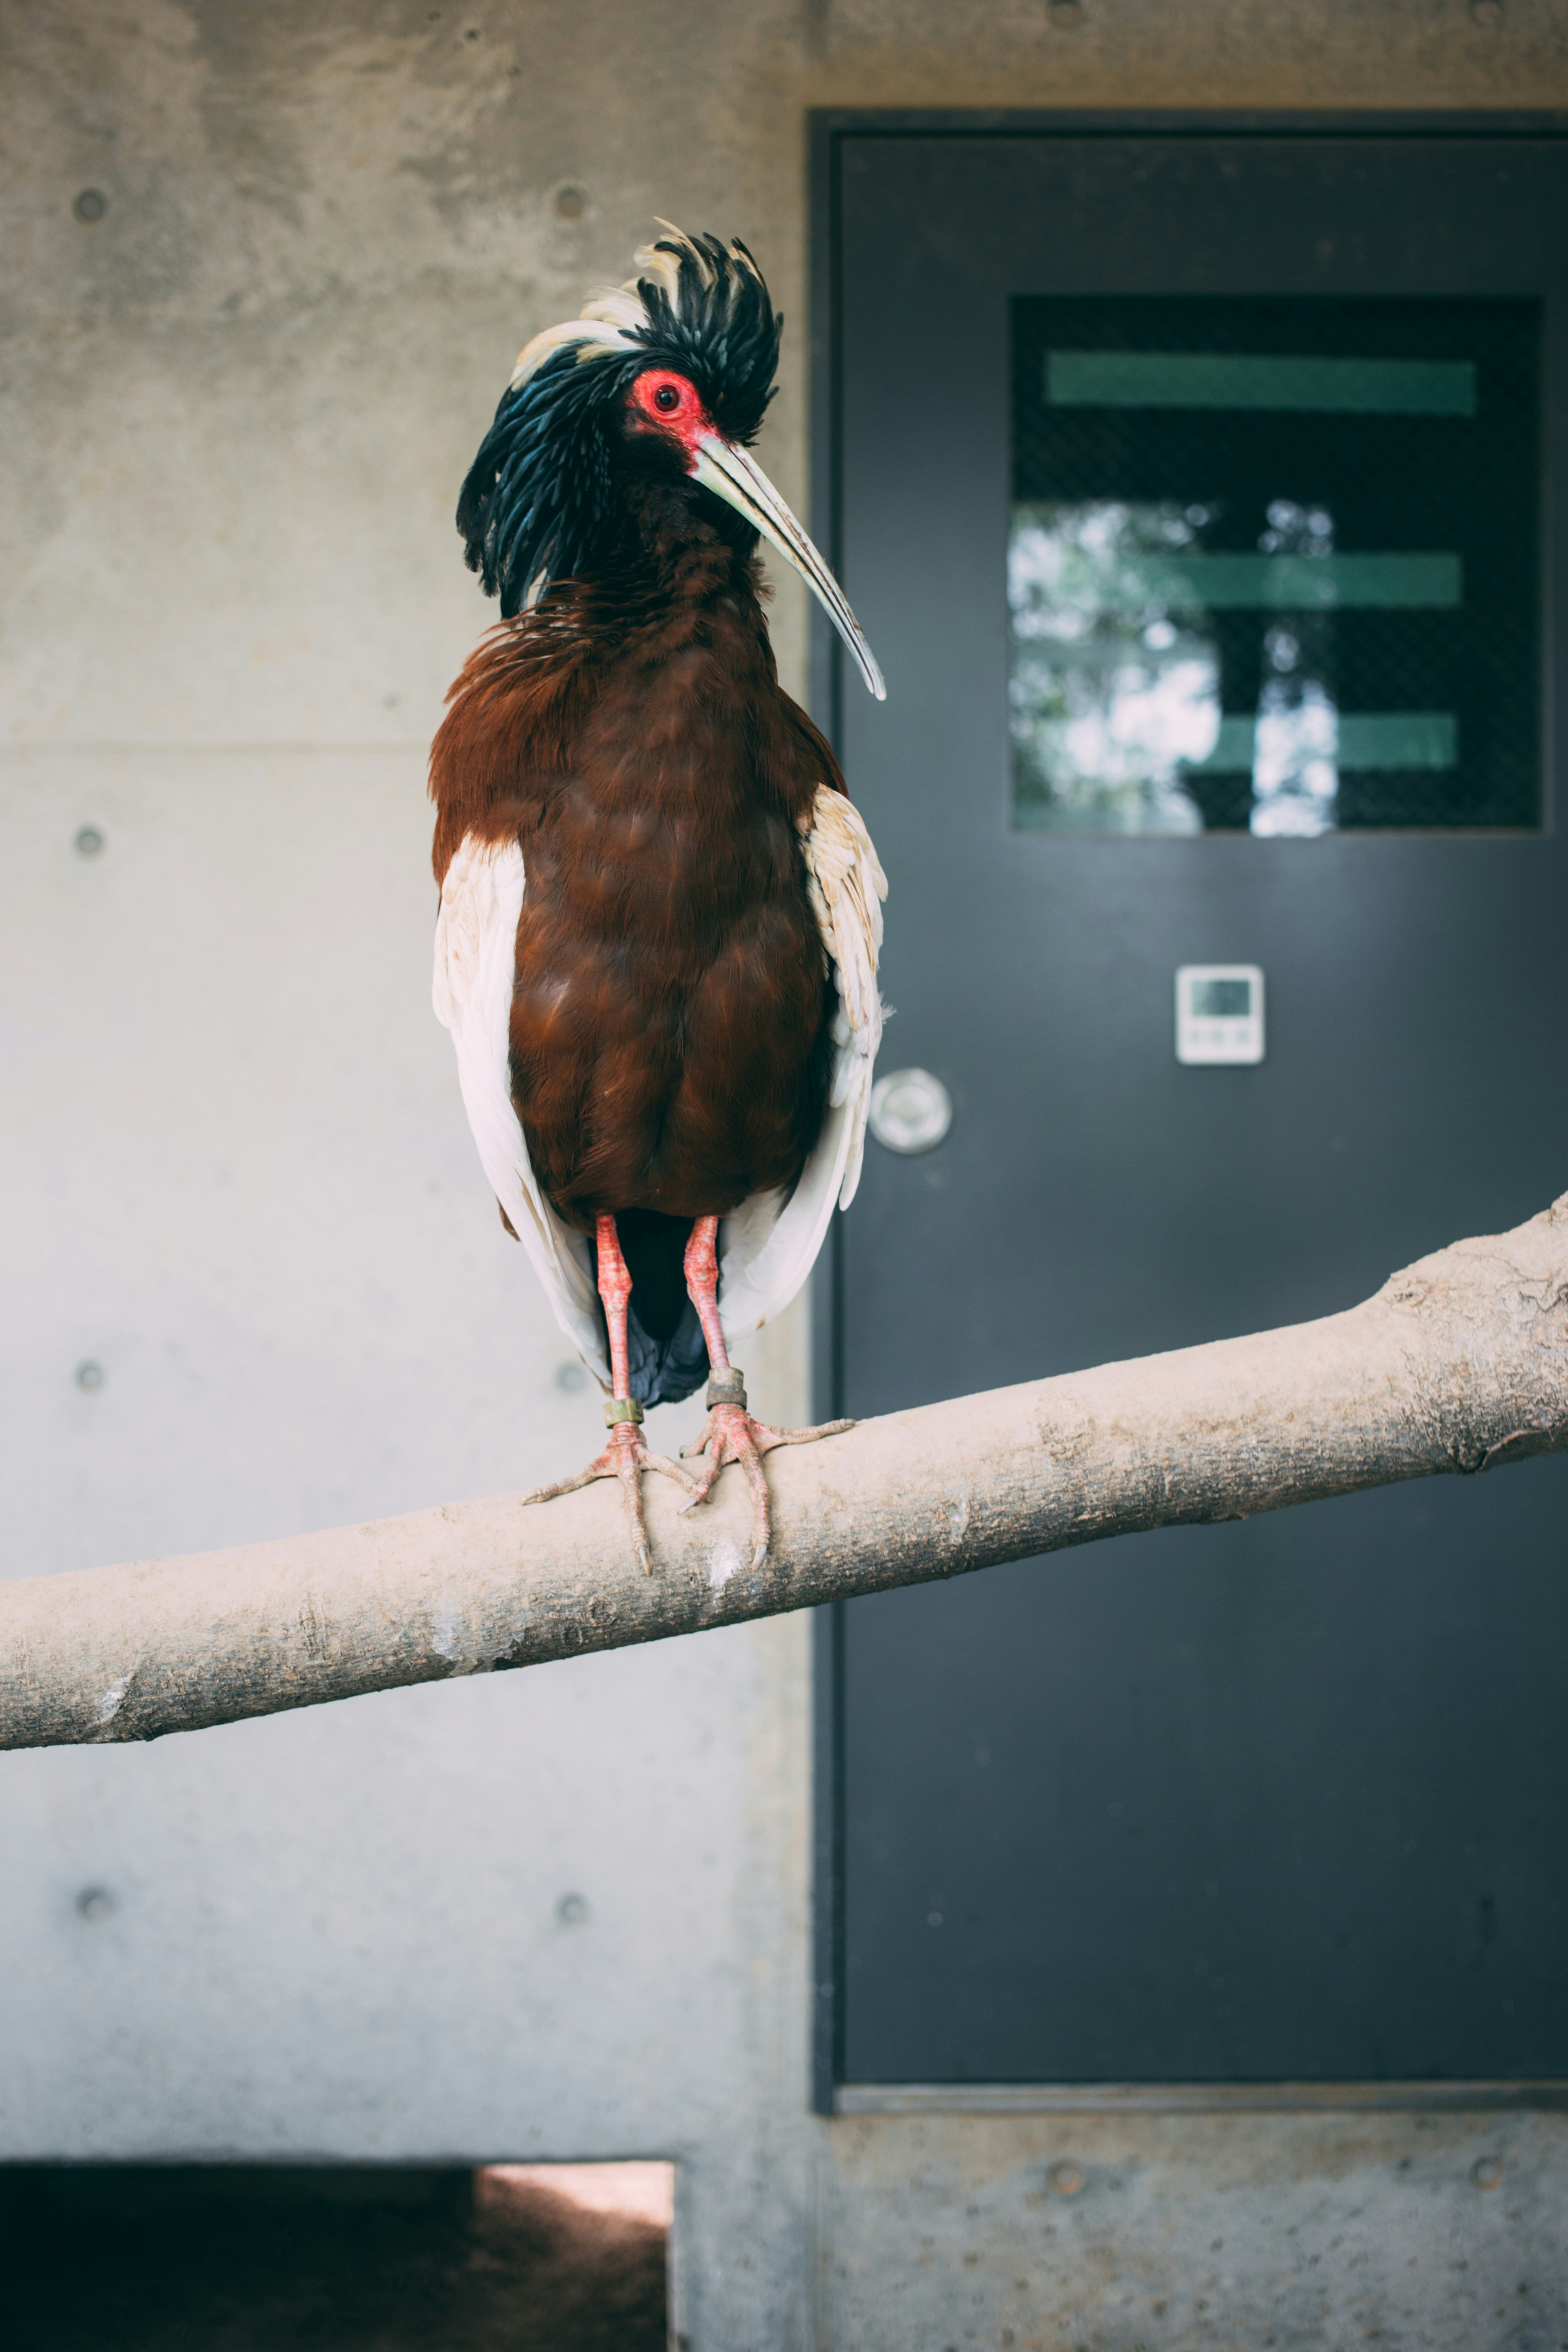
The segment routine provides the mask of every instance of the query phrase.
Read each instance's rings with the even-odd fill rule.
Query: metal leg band
[[[736,1405],[744,1411],[747,1402],[743,1372],[738,1368],[732,1367],[712,1373],[707,1387],[706,1402],[710,1408],[719,1404]]]
[[[638,1401],[629,1398],[607,1400],[604,1408],[606,1425],[612,1428],[623,1423],[640,1423],[644,1421],[644,1409]]]

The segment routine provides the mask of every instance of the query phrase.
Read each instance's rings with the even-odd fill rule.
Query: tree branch
[[[383,1689],[631,1644],[940,1577],[1161,1525],[1215,1521],[1439,1472],[1471,1473],[1568,1445],[1568,1193],[1510,1234],[1459,1243],[1396,1275],[1363,1306],[1313,1323],[991,1392],[863,1423],[850,1433],[768,1458],[775,1499],[773,1550],[761,1576],[749,1570],[749,1505],[742,1479],[727,1473],[713,1503],[685,1517],[666,1481],[647,1482],[655,1574],[645,1578],[631,1553],[619,1494],[607,1484],[526,1510],[510,1496],[226,1551],[0,1584],[0,1748],[145,1738]]]

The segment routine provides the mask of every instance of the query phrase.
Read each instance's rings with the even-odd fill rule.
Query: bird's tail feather
[[[706,1380],[710,1370],[708,1351],[696,1309],[689,1299],[681,1323],[669,1339],[658,1340],[647,1334],[637,1317],[635,1294],[628,1311],[628,1349],[632,1396],[646,1406],[680,1401],[691,1395]]]

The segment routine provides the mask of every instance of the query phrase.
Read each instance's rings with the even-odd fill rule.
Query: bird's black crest
[[[728,248],[710,234],[699,239],[662,238],[638,257],[653,266],[635,282],[648,324],[634,331],[653,358],[689,376],[725,437],[745,445],[754,439],[773,394],[784,320],[772,310],[766,285],[749,250],[737,239]]]
[[[611,412],[637,373],[659,364],[689,377],[720,432],[741,445],[753,440],[773,394],[783,320],[773,312],[761,271],[742,244],[674,233],[637,253],[640,275],[625,288],[585,304],[583,318],[545,332],[527,347],[461,489],[457,516],[468,562],[509,617],[552,581],[574,576],[586,566],[612,520]]]

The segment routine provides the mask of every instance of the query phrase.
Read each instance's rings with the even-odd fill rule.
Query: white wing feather
[[[546,1291],[560,1327],[607,1390],[609,1371],[589,1243],[558,1218],[541,1194],[511,1097],[509,1054],[510,1020],[514,983],[516,934],[524,892],[524,861],[518,843],[483,844],[468,835],[458,849],[443,882],[435,943],[433,998],[437,1016],[452,1034],[464,1103],[485,1173]]]
[[[736,1341],[781,1312],[803,1285],[820,1250],[835,1204],[847,1208],[859,1181],[873,1075],[884,1014],[876,982],[887,883],[863,820],[842,793],[819,786],[804,845],[811,901],[839,998],[834,1034],[836,1055],[826,1117],[816,1146],[787,1202],[776,1192],[754,1196],[721,1223],[720,1311],[727,1342]]]
[[[862,819],[844,795],[824,785],[818,789],[804,845],[811,902],[838,996],[829,1104],[819,1139],[792,1195],[755,1194],[721,1223],[720,1308],[726,1339],[732,1344],[780,1313],[802,1286],[819,1252],[835,1204],[847,1208],[858,1186],[883,1010],[876,983],[887,883]],[[559,1324],[606,1390],[609,1370],[588,1242],[557,1217],[541,1194],[511,1097],[509,1045],[517,929],[524,893],[524,866],[519,844],[483,845],[469,835],[454,856],[443,884],[436,937],[433,999],[437,1017],[453,1035],[465,1108],[486,1174],[547,1292]]]

